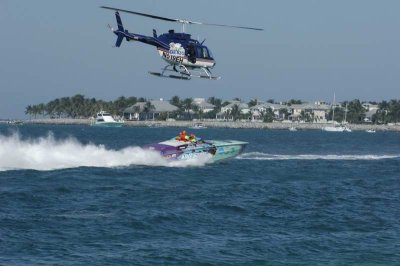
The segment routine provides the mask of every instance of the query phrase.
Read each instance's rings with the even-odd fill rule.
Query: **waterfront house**
[[[252,115],[252,119],[253,121],[258,120],[262,120],[264,115],[267,111],[269,108],[274,114],[274,120],[276,120],[280,121],[286,119],[286,115],[288,112],[288,106],[280,104],[271,103],[265,102],[267,103],[262,103],[254,106],[250,108],[250,111]]]
[[[326,123],[327,121],[326,117],[328,113],[331,108],[330,106],[322,102],[314,102],[316,103],[312,103],[294,104],[290,106],[289,107],[290,111],[289,120],[296,121],[303,121],[317,123]]]
[[[129,107],[124,110],[124,115],[125,119],[132,120],[145,120],[150,119],[155,120],[163,114],[167,120],[169,118],[169,114],[173,112],[178,111],[178,107],[177,107],[162,99],[158,100],[152,100],[148,102],[139,102]]]
[[[213,111],[215,107],[216,106],[212,104],[207,102],[204,98],[194,98],[193,100],[193,104],[197,106],[200,112],[201,111],[203,113],[207,113]]]
[[[227,105],[223,107],[221,107],[221,111],[216,115],[216,119],[221,120],[234,120],[234,116],[237,115],[232,112],[233,111],[234,111],[236,105],[240,114],[243,115],[250,114],[250,109],[247,103],[244,103],[239,101],[233,100],[235,101],[229,101],[231,102]]]
[[[364,122],[369,123],[371,123],[373,115],[375,115],[379,109],[379,106],[375,104],[371,104],[371,103],[366,102],[361,105],[365,108],[366,112],[365,115]]]

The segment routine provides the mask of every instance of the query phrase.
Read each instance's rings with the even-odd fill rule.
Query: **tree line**
[[[25,114],[32,116],[36,118],[38,116],[54,118],[88,118],[93,116],[101,110],[105,110],[115,115],[121,114],[121,110],[133,105],[139,101],[147,101],[143,98],[131,97],[127,97],[122,96],[113,101],[98,100],[94,98],[86,98],[80,94],[74,95],[76,96],[58,98],[45,104],[43,103],[35,105],[28,105],[25,110]]]
[[[78,94],[71,97],[64,97],[55,99],[46,103],[42,103],[34,105],[30,105],[26,107],[25,114],[35,118],[39,117],[60,118],[87,118],[92,117],[101,110],[105,110],[114,115],[123,115],[123,110],[134,105],[139,102],[145,102],[145,110],[138,110],[149,114],[154,108],[146,98],[133,96],[129,97],[122,96],[113,101],[109,101],[99,100],[95,98],[86,98],[84,95]],[[213,111],[205,113],[195,104],[193,98],[181,98],[178,96],[173,96],[169,102],[174,106],[178,107],[178,111],[168,114],[168,118],[183,119],[181,120],[197,118],[200,119],[215,118],[222,108],[230,103],[230,102],[214,97],[207,98],[207,102],[215,106]],[[361,100],[354,100],[350,101],[346,101],[335,107],[335,115],[334,120],[341,122],[345,120],[350,123],[363,123],[367,111],[363,106]],[[377,124],[396,123],[400,122],[400,100],[389,100],[391,101],[371,102],[371,104],[378,105],[378,110],[372,117],[372,122]],[[234,104],[228,114],[235,119],[249,119],[252,114],[242,114],[239,105]],[[274,119],[274,112],[270,109],[268,109],[260,115],[265,122],[272,122]],[[311,113],[301,112],[301,119],[307,122],[314,121]],[[301,100],[292,99],[282,104],[289,106],[293,104],[303,104]],[[260,103],[257,99],[251,99],[248,103],[249,108]],[[280,111],[286,118],[289,114],[287,108],[282,108]],[[333,109],[327,113],[327,119],[332,121]],[[166,115],[161,115],[158,119],[166,119]],[[276,102],[272,99],[266,101],[272,104]],[[235,98],[234,100],[241,102],[240,98]]]

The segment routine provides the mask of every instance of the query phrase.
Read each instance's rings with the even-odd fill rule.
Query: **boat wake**
[[[106,149],[103,145],[87,144],[83,144],[74,138],[70,138],[62,140],[56,140],[51,133],[48,136],[35,139],[22,139],[18,133],[8,136],[0,135],[0,171],[28,169],[44,171],[80,167],[125,167],[133,165],[152,166],[177,167],[203,166],[209,162],[212,156],[206,156],[184,161],[167,161],[157,152],[146,150],[139,147],[129,147],[119,150]]]
[[[395,159],[399,159],[400,155],[375,155],[371,154],[365,155],[338,155],[330,154],[326,155],[310,154],[288,155],[276,154],[272,154],[257,152],[253,152],[249,153],[245,153],[237,157],[236,159],[243,160],[374,160]]]

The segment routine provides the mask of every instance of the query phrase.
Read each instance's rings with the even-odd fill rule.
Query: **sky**
[[[400,98],[400,15],[400,0],[338,0],[334,1],[322,0],[257,0],[252,1],[224,0],[181,1],[141,0],[132,1],[114,0],[57,1],[51,0],[0,0],[0,22],[2,26],[0,44],[0,118],[23,118],[26,105],[44,103],[57,98],[78,94],[105,100],[113,100],[121,96],[134,96],[152,99],[169,99],[176,94],[180,97],[206,98],[213,96],[228,100],[238,97],[246,101],[251,99],[280,101],[294,98],[309,101],[332,101],[334,92],[338,101],[355,99],[380,101]],[[124,42],[120,48],[113,48],[116,37],[105,25],[110,24],[116,27],[115,17],[112,11],[100,9],[100,5],[104,5],[162,16],[221,24],[229,24],[265,28],[262,32],[237,29],[192,25],[186,31],[201,41],[205,38],[205,43],[213,53],[217,63],[212,74],[223,77],[218,81],[193,79],[189,81],[160,78],[148,75],[148,71],[159,71],[165,64],[154,47],[135,42]],[[153,27],[160,34],[172,29],[180,31],[181,25],[127,14],[121,14],[124,25],[130,32],[151,35]]]

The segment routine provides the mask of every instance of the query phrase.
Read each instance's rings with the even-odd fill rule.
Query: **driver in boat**
[[[180,133],[175,139],[181,141],[189,141],[189,135],[188,137],[185,130],[181,132]]]
[[[190,142],[192,143],[196,143],[197,141],[196,137],[194,133],[191,133],[189,139]]]
[[[196,143],[198,140],[195,135],[194,133],[191,133],[189,137],[186,133],[186,131],[181,131],[179,135],[174,138],[177,140],[187,142],[187,141],[192,143]]]

